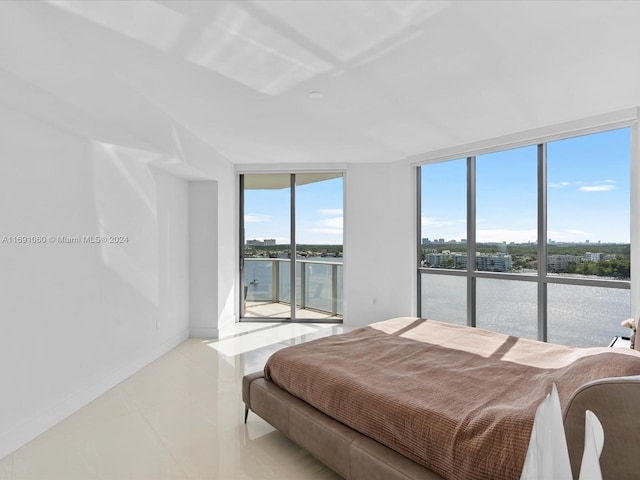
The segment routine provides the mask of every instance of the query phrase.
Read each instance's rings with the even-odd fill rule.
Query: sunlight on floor
[[[189,339],[12,454],[0,461],[0,480],[107,480],[274,479],[340,479],[337,475],[255,415],[250,415],[247,424],[242,423],[244,406],[241,399],[241,380],[243,375],[262,369],[270,354],[288,345],[342,332],[342,326],[323,324],[238,323],[226,329],[219,340]]]

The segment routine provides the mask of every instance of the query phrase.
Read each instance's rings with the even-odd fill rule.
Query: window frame
[[[561,284],[622,289],[631,290],[631,315],[636,319],[640,313],[640,302],[634,299],[640,273],[639,243],[640,223],[638,216],[640,209],[640,191],[639,144],[638,109],[630,109],[613,114],[515,135],[438,152],[431,157],[414,162],[417,199],[416,233],[417,257],[417,314],[422,317],[422,275],[448,275],[466,277],[467,325],[475,328],[477,307],[476,282],[478,278],[537,282],[537,339],[546,342],[548,338],[547,308],[548,304],[548,284]],[[533,145],[537,145],[537,172],[538,203],[537,224],[538,229],[537,242],[538,267],[537,274],[505,273],[478,271],[468,265],[466,270],[427,268],[421,266],[422,243],[421,206],[421,167],[430,164],[455,160],[467,159],[467,258],[475,258],[476,252],[476,156]],[[547,270],[547,143],[602,132],[629,127],[630,147],[630,238],[631,280],[618,280],[549,276]]]
[[[296,255],[296,248],[297,244],[296,233],[296,179],[298,175],[313,174],[338,174],[342,179],[342,195],[343,213],[346,209],[346,166],[337,165],[333,168],[311,164],[306,168],[296,168],[292,165],[276,165],[270,168],[251,166],[235,169],[237,201],[236,219],[237,223],[237,257],[239,261],[236,267],[236,281],[239,293],[236,298],[237,318],[240,323],[261,322],[320,323],[332,324],[343,323],[344,319],[301,318],[296,315],[297,303],[296,270],[295,266],[298,262]],[[244,309],[244,297],[241,293],[244,287],[244,272],[245,222],[244,218],[245,202],[245,175],[267,175],[269,174],[280,174],[289,176],[289,213],[290,243],[289,254],[294,260],[291,264],[289,275],[289,281],[291,290],[290,315],[286,317],[248,317],[243,315]],[[346,260],[343,259],[342,265],[343,289],[342,295],[344,303],[344,280],[346,272]],[[346,236],[343,232],[343,250],[346,243]],[[344,212],[342,217],[346,219]],[[338,292],[333,292],[336,296]]]

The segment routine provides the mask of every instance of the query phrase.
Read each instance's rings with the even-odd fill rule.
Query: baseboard
[[[211,327],[190,327],[190,338],[196,338],[215,339],[219,338],[219,329]]]
[[[106,375],[101,379],[79,390],[65,398],[56,402],[49,407],[41,410],[21,421],[7,431],[0,433],[0,459],[4,458],[89,403],[143,368],[184,341],[189,337],[189,332],[186,328],[134,361]]]

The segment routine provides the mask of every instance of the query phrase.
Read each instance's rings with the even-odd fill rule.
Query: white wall
[[[145,164],[135,152],[71,134],[0,106],[0,357],[0,459],[185,339],[189,330],[188,211],[188,182]],[[94,244],[56,244],[50,237],[116,235],[127,237],[124,243]],[[46,244],[12,242],[12,237],[22,235],[44,236]]]
[[[348,166],[346,177],[345,220],[344,324],[348,326],[361,326],[399,316],[416,315],[416,218],[414,169],[406,163],[387,163],[383,164],[352,164]]]
[[[238,250],[238,220],[236,182],[233,164],[209,145],[205,143],[188,131],[176,125],[172,134],[172,150],[179,158],[171,158],[164,167],[190,178],[190,213],[191,217],[190,236],[191,247],[192,289],[196,291],[191,300],[191,336],[208,337],[216,337],[220,328],[236,321],[237,289],[238,276],[237,269],[239,255]],[[203,264],[207,264],[214,269],[204,269]]]
[[[225,162],[218,175],[218,203],[217,207],[218,229],[218,329],[233,323],[237,320],[236,311],[239,300],[237,287],[239,280],[238,268],[239,254],[238,244],[239,240],[238,235],[239,224],[238,219],[239,214],[237,206],[236,179],[231,162]]]
[[[150,152],[107,143],[71,133],[0,105],[0,243],[0,292],[0,379],[3,383],[0,413],[0,459],[181,342],[191,333],[214,337],[222,326],[235,321],[238,246],[235,174],[229,161],[177,125],[172,133],[173,154]],[[345,325],[357,326],[415,312],[414,191],[406,187],[414,182],[411,166],[404,164],[348,165],[346,178]],[[213,268],[204,281],[190,267],[189,252],[202,218],[208,222],[199,247]],[[58,237],[102,236],[124,236],[124,243],[59,243]],[[47,243],[15,243],[16,235],[43,237]],[[200,303],[189,291],[211,296],[211,301]]]
[[[190,336],[195,337],[218,338],[218,248],[218,219],[217,212],[218,196],[217,181],[191,181],[189,188],[189,235],[190,317]]]

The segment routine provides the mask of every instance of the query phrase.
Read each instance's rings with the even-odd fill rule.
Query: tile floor
[[[244,316],[247,318],[291,318],[291,309],[290,305],[280,303],[276,303],[264,301],[246,301],[246,308]],[[296,308],[296,318],[300,320],[309,321],[326,321],[341,322],[342,318],[337,316],[333,316],[329,313],[325,313],[312,310]]]
[[[215,340],[190,339],[157,360],[12,454],[0,461],[0,480],[131,480],[296,479],[340,479],[336,474],[291,442],[254,414],[250,414],[247,425],[243,423],[243,405],[241,399],[241,379],[244,374],[260,370],[271,353],[283,347],[343,331],[343,326],[320,324],[239,323]]]

